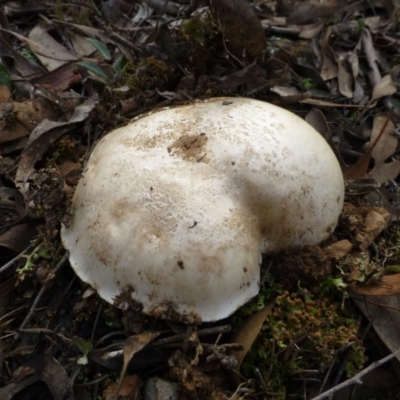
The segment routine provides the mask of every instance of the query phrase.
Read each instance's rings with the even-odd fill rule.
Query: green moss
[[[293,382],[303,385],[306,381],[304,377],[305,371],[315,370],[320,379],[333,364],[339,364],[343,359],[343,349],[352,344],[345,368],[348,377],[352,376],[362,369],[365,361],[364,350],[362,343],[358,337],[358,322],[345,308],[341,307],[343,298],[342,293],[332,286],[329,291],[323,286],[314,293],[299,287],[296,292],[289,293],[276,284],[272,277],[268,277],[257,299],[244,307],[240,312],[236,321],[240,325],[240,318],[244,315],[248,315],[256,311],[275,298],[275,304],[270,315],[266,319],[256,340],[242,364],[242,372],[246,378],[254,378],[254,372],[257,367],[265,382],[267,393],[274,393],[273,399],[291,399],[290,393],[298,393],[302,390],[292,390]]]

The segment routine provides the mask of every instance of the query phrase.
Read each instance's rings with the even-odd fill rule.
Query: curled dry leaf
[[[324,37],[320,41],[322,61],[321,73],[321,77],[326,81],[338,77],[338,67],[335,60],[336,60],[335,54],[331,47],[329,43],[329,39],[331,34],[331,28],[327,27],[325,31]]]
[[[354,292],[351,295],[356,304],[370,321],[377,334],[389,349],[393,352],[397,351],[400,347],[400,321],[399,317],[400,305],[400,295],[378,295],[358,294]],[[400,357],[398,354],[397,358],[400,362]],[[398,283],[395,284],[399,287]],[[397,281],[400,278],[396,278]]]
[[[388,117],[384,115],[379,115],[374,118],[372,131],[371,136],[372,143],[379,135],[382,129],[382,135],[379,141],[376,145],[371,154],[374,160],[376,165],[380,165],[390,156],[396,151],[398,141],[396,137],[392,134],[395,128],[394,124],[390,119],[385,126],[385,123]]]
[[[253,58],[260,57],[266,46],[266,38],[262,27],[260,21],[249,3],[244,0],[210,0],[211,7],[221,27],[226,45],[230,51],[240,58],[244,51]]]
[[[29,140],[23,153],[18,167],[15,180],[17,186],[25,197],[29,189],[29,184],[28,180],[34,169],[35,164],[43,155],[54,141],[60,138],[63,134],[67,133],[72,126],[86,119],[96,104],[98,97],[94,96],[87,100],[81,105],[76,108],[74,113],[69,121],[65,122],[60,122],[45,120],[41,122],[31,134]]]
[[[118,393],[120,392],[121,386],[124,381],[124,377],[126,373],[129,363],[136,353],[141,350],[157,337],[159,336],[160,332],[145,332],[138,335],[131,336],[126,339],[124,344],[123,355],[124,360],[123,362],[123,366],[120,377],[120,382],[115,393],[115,398],[118,398]]]
[[[43,45],[40,43],[25,37],[15,32],[7,31],[12,34],[21,41],[30,47],[33,53],[34,52],[37,57],[42,56],[46,58],[52,59],[65,62],[70,61],[76,61],[77,57],[67,51],[63,46],[56,42],[57,46],[53,49],[52,47],[47,44]]]
[[[295,6],[290,12],[288,22],[290,24],[301,24],[316,18],[325,17],[330,16],[340,9],[341,5],[341,0],[309,0],[302,2],[298,2]]]
[[[47,33],[47,30],[43,29],[40,25],[36,25],[29,33],[30,47],[45,68],[49,71],[55,70],[67,62],[74,61],[78,59],[75,55],[68,51],[65,47],[55,40],[52,36]],[[46,52],[42,52],[44,48]]]
[[[338,160],[338,161],[343,172],[346,166],[344,161],[333,140],[331,132],[329,127],[323,114],[321,110],[314,108],[306,115],[305,120],[319,132],[323,136],[330,146]]]
[[[358,244],[358,246],[361,250],[365,250],[371,245],[373,241],[387,226],[391,219],[391,214],[383,208],[379,207],[375,207],[369,211],[364,221],[364,228],[358,232],[355,239]]]
[[[386,164],[385,162],[389,157],[395,153],[398,143],[398,139],[392,134],[395,128],[394,124],[391,119],[385,124],[387,117],[383,115],[379,115],[374,118],[371,137],[371,141],[374,141],[381,131],[383,130],[382,136],[372,151],[372,156],[375,162],[373,170],[368,173],[368,176],[374,179],[379,183],[385,183],[396,178],[400,172],[400,160],[395,160]]]
[[[378,134],[374,140],[373,140],[368,148],[357,161],[354,165],[347,166],[343,172],[345,180],[355,180],[363,178],[366,176],[372,154],[377,145],[384,134],[387,127],[390,121],[390,116],[387,116]]]
[[[380,280],[376,282],[360,283],[352,283],[350,287],[350,293],[368,296],[391,296],[395,295],[400,294],[400,273],[396,274],[383,276]]]
[[[237,361],[237,366],[231,371],[230,378],[232,387],[237,388],[240,384],[240,368],[243,360],[255,341],[261,329],[266,318],[271,311],[274,305],[274,301],[262,307],[262,309],[253,314],[245,320],[235,333],[231,339],[231,343],[237,343],[243,346],[243,349],[235,352],[233,354]]]
[[[388,74],[378,81],[375,85],[373,89],[372,97],[371,98],[371,102],[385,96],[389,96],[395,93],[396,93],[397,89],[395,84],[394,83],[390,74]]]
[[[20,397],[17,396],[21,391],[40,381],[45,382],[49,389],[54,399],[58,399],[73,400],[74,396],[72,390],[72,383],[69,378],[64,369],[52,356],[46,355],[39,355],[34,360],[26,363],[23,368],[26,374],[22,375],[18,371],[18,376],[15,378],[16,382],[11,382],[3,388],[0,388],[0,399],[5,400],[13,400]]]

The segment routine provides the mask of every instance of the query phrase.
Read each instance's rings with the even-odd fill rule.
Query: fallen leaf
[[[293,24],[301,24],[316,18],[325,17],[330,16],[340,9],[341,5],[340,0],[327,0],[323,1],[317,0],[310,0],[303,2],[298,2],[290,11],[289,16],[288,23]]]
[[[68,122],[61,122],[45,120],[40,123],[31,134],[28,142],[20,160],[16,174],[15,181],[17,186],[25,197],[26,196],[29,188],[29,184],[28,180],[31,174],[34,170],[34,166],[37,161],[40,160],[51,144],[69,131],[76,123],[81,122],[87,118],[89,114],[95,106],[98,100],[98,96],[95,95],[76,108],[74,113]]]
[[[125,376],[129,363],[136,353],[138,352],[148,345],[153,340],[160,335],[160,332],[145,332],[138,335],[134,335],[129,337],[125,340],[123,352],[123,359],[124,357],[123,367],[120,376],[120,382],[117,388],[115,398],[117,398],[117,394],[120,392],[124,376]]]
[[[130,376],[126,376],[122,381],[120,389],[118,393],[120,400],[134,400],[138,398],[138,392],[144,381],[137,375],[132,375]],[[112,399],[115,392],[118,386],[118,383],[112,383],[106,387],[103,391],[103,398],[107,399],[108,398]]]
[[[379,135],[382,129],[383,132],[381,138],[372,151],[371,154],[375,162],[375,165],[379,165],[385,162],[396,150],[398,140],[393,134],[395,128],[394,123],[390,119],[385,126],[385,123],[388,117],[385,115],[379,115],[374,118],[372,130],[371,135],[371,142],[373,142]]]
[[[395,160],[388,163],[383,163],[376,167],[368,173],[368,176],[372,178],[377,182],[381,184],[386,183],[393,181],[397,178],[400,173],[400,160]]]
[[[29,39],[29,45],[31,49],[39,59],[43,66],[49,71],[55,70],[67,62],[74,61],[78,59],[78,58],[57,41],[40,25],[36,25],[30,32],[28,37]]]
[[[370,246],[374,240],[387,226],[391,219],[391,214],[383,208],[379,207],[375,207],[369,211],[364,221],[364,225],[363,229],[358,232],[355,238],[356,242],[358,243],[358,247],[362,250],[366,250]]]
[[[223,34],[223,39],[228,49],[241,59],[244,51],[253,58],[259,57],[266,48],[266,40],[264,31],[258,18],[250,4],[243,0],[210,0],[212,10],[215,15],[217,20],[221,26]]]
[[[2,61],[10,72],[15,72],[15,74],[25,78],[28,78],[42,74],[44,71],[44,69],[36,63],[28,59],[20,54],[8,43],[0,36],[0,54]],[[2,31],[2,36],[4,33]]]
[[[344,96],[348,98],[353,98],[353,88],[354,84],[353,79],[353,75],[352,73],[346,57],[344,56],[337,56],[338,74],[338,84],[340,93]]]
[[[311,126],[323,136],[330,146],[332,150],[336,156],[343,172],[346,167],[345,163],[333,140],[331,132],[329,127],[323,114],[321,110],[314,108],[306,115],[305,119]]]
[[[389,96],[395,93],[396,93],[397,89],[395,84],[394,83],[390,74],[387,75],[381,78],[379,82],[375,84],[372,95],[371,99],[371,103],[372,102],[380,98],[385,96]]]
[[[390,116],[391,115],[387,116],[383,125],[379,133],[374,140],[373,140],[368,148],[357,161],[354,165],[348,166],[343,172],[345,180],[356,180],[365,177],[367,172],[372,154],[375,148],[378,144],[385,131],[387,126],[391,120]]]
[[[30,80],[30,83],[35,86],[40,85],[44,85],[49,86],[58,92],[64,91],[74,85],[81,82],[83,78],[75,64],[76,63],[64,63],[63,65],[56,69],[52,71],[45,73],[38,77]]]
[[[331,27],[327,27],[325,31],[324,37],[320,41],[322,61],[321,76],[325,81],[333,79],[338,76],[338,67],[336,61],[336,57],[334,52],[330,46],[329,40],[331,33]]]
[[[36,226],[32,223],[25,223],[21,224],[16,224],[12,226],[4,232],[0,234],[0,248],[6,248],[16,253],[20,253],[28,246],[31,241],[37,234]]]
[[[24,389],[40,381],[45,382],[49,389],[54,399],[58,399],[73,400],[72,383],[63,367],[52,356],[46,355],[39,355],[32,361],[27,362],[23,367],[27,373],[16,382],[12,382],[1,388],[0,389],[0,400],[13,400],[17,398],[16,395]]]
[[[232,386],[235,390],[240,384],[240,370],[241,364],[257,337],[261,329],[266,318],[271,311],[275,302],[271,302],[258,311],[247,318],[237,330],[231,339],[231,343],[237,343],[243,346],[243,350],[232,352],[237,361],[237,365],[235,369],[231,371],[230,376]]]
[[[45,45],[25,37],[15,32],[7,31],[16,37],[21,41],[30,47],[30,49],[34,52],[37,57],[41,56],[44,58],[65,62],[72,61],[76,61],[77,57],[69,52],[61,45],[58,42],[54,41],[56,43],[54,49],[49,43],[45,43]]]
[[[351,296],[357,305],[368,319],[378,335],[391,352],[396,352],[400,347],[400,295],[386,296],[372,296],[359,294],[352,292]],[[397,358],[400,362],[400,357],[398,354]]]
[[[362,283],[356,282],[352,283],[349,289],[350,293],[368,296],[391,296],[395,295],[400,294],[400,274],[395,274],[393,275],[386,275],[381,278],[378,282],[370,282]]]

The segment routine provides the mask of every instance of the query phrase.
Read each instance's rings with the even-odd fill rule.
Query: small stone
[[[144,388],[144,400],[179,400],[179,390],[177,385],[164,379],[157,377],[152,377],[146,381]]]

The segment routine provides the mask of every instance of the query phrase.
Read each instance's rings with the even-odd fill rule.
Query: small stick
[[[49,286],[52,281],[52,279],[48,279],[43,285],[40,290],[33,303],[29,311],[24,320],[21,324],[18,330],[22,330],[29,322],[33,316],[35,312],[39,302]],[[68,260],[68,253],[66,252],[54,269],[52,272],[55,276],[61,268],[65,265]],[[18,338],[19,334],[17,333],[14,339]]]
[[[374,362],[355,376],[347,380],[327,391],[311,399],[312,400],[321,400],[326,398],[332,395],[336,392],[346,387],[350,386],[354,384],[362,384],[361,378],[370,372],[399,355],[400,353],[400,348],[397,351],[385,357],[378,361]]]

